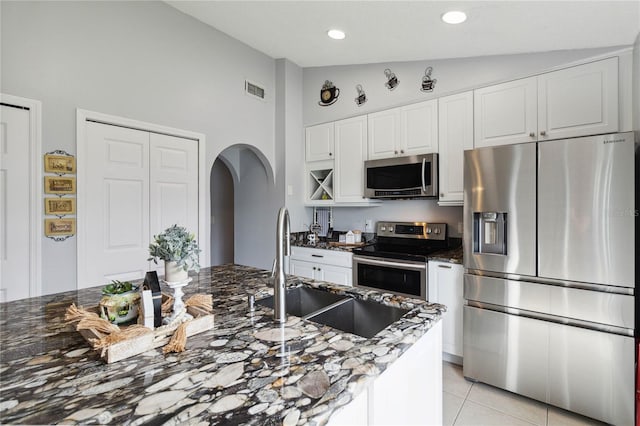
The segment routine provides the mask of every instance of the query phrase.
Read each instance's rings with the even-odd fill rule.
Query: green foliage
[[[111,284],[106,285],[101,292],[106,295],[112,295],[125,293],[129,291],[133,290],[133,286],[131,282],[127,281],[123,282],[117,280],[113,280]]]
[[[194,234],[188,232],[186,228],[173,225],[158,235],[154,236],[154,242],[149,246],[150,258],[147,260],[152,260],[157,264],[158,259],[169,261],[175,261],[177,265],[182,267],[187,271],[192,269],[199,273],[200,266],[198,262],[198,255],[201,251],[198,246]]]

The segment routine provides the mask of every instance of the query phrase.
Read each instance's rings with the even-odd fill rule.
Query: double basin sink
[[[410,310],[393,307],[370,301],[356,299],[348,296],[335,294],[330,292],[307,287],[295,287],[286,290],[286,313],[314,322],[367,338],[371,338],[379,332],[402,317],[402,316]],[[255,301],[257,304],[273,309],[274,303],[274,296]]]

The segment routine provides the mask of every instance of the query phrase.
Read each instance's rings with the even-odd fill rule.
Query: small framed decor
[[[72,156],[63,151],[54,151],[53,153],[49,153],[45,154],[44,159],[44,169],[46,173],[53,173],[61,175],[63,174],[74,173],[76,172],[76,168],[75,157]]]
[[[76,233],[76,218],[58,218],[56,219],[45,219],[45,236],[57,240],[63,240],[72,236]]]
[[[67,215],[72,215],[76,213],[76,202],[75,198],[45,198],[45,215],[54,215],[59,217]]]
[[[62,195],[67,194],[74,194],[76,191],[76,177],[50,176],[45,176],[45,190],[44,192],[48,194],[58,194]]]

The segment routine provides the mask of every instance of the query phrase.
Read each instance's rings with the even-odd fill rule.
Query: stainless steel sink
[[[347,332],[368,338],[372,337],[385,328],[399,319],[410,310],[393,307],[370,301],[354,299],[350,299],[342,303],[329,309],[307,317],[308,320],[325,325]]]
[[[325,291],[315,289],[306,287],[296,287],[286,290],[286,312],[291,315],[303,317],[321,310],[326,307],[341,301],[350,299],[347,296],[339,295]],[[274,296],[269,297],[258,300],[255,303],[273,309],[274,303]]]

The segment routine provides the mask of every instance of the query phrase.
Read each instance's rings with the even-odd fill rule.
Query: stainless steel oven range
[[[357,287],[384,291],[404,296],[428,300],[427,287],[427,265],[428,257],[431,253],[448,248],[447,227],[444,223],[410,222],[378,222],[376,244],[353,250],[353,285]]]

